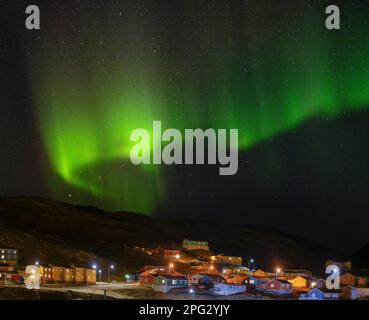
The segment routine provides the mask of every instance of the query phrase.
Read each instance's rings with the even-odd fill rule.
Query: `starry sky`
[[[369,5],[367,1],[334,1],[340,6],[342,30],[329,32],[325,27],[325,9],[331,2],[321,0],[293,1],[242,0],[237,1],[159,0],[53,1],[6,1],[1,2],[0,43],[0,80],[2,92],[0,130],[2,145],[0,164],[0,196],[40,196],[72,203],[96,206],[109,210],[126,210],[164,218],[188,218],[276,228],[312,239],[342,250],[349,250],[369,241],[366,230],[369,226],[369,125]],[[129,159],[131,131],[136,128],[151,129],[153,120],[161,120],[164,128],[222,128],[239,130],[239,170],[237,176],[219,177],[217,166],[133,166]],[[41,30],[25,30],[25,7],[30,4],[38,4],[41,11]]]

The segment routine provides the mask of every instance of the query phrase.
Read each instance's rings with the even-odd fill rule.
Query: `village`
[[[108,290],[113,297],[120,297],[113,291],[126,290],[142,290],[148,298],[147,292],[161,294],[161,299],[261,299],[316,300],[352,300],[369,298],[369,270],[365,269],[354,271],[351,261],[342,262],[328,261],[322,268],[322,275],[324,275],[326,266],[333,265],[339,267],[339,278],[340,288],[335,290],[327,290],[326,285],[326,276],[314,275],[310,270],[298,269],[284,269],[280,266],[275,266],[275,270],[266,271],[256,267],[257,263],[255,258],[249,258],[245,263],[243,258],[238,256],[227,256],[223,254],[216,254],[210,250],[208,242],[185,239],[179,248],[148,248],[137,246],[132,249],[145,255],[161,257],[165,264],[161,265],[145,266],[117,277],[118,272],[113,264],[102,270],[96,263],[88,266],[73,265],[63,266],[43,263],[39,261],[30,262],[30,266],[37,269],[41,289],[65,290],[71,289],[83,291],[102,292],[106,295]],[[18,266],[18,248],[0,248],[0,288],[25,287],[26,278],[35,276],[27,273],[27,266]],[[103,271],[105,282],[101,281]]]

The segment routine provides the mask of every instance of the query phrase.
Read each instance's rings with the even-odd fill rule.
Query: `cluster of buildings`
[[[328,300],[369,298],[369,270],[353,271],[351,261],[342,262],[327,261],[326,266],[336,265],[339,269],[340,290],[327,290],[325,279],[313,275],[310,271],[301,269],[284,269],[278,268],[273,272],[256,269],[254,259],[249,259],[247,267],[243,265],[242,257],[211,253],[208,242],[189,240],[183,240],[182,248],[172,249],[160,248],[133,248],[149,255],[162,257],[166,265],[156,266],[146,266],[136,271],[125,275],[125,280],[156,291],[167,293],[174,289],[186,289],[192,293],[208,295],[223,296],[242,294],[259,294],[282,298],[291,297],[303,300]],[[96,284],[96,267],[43,265],[36,263],[40,277],[40,283],[46,285],[91,285]],[[13,248],[0,248],[0,288],[5,286],[9,283],[22,284],[27,275],[25,273],[26,268],[18,265],[18,250]]]
[[[89,285],[96,284],[96,270],[92,268],[73,266],[40,265],[36,263],[40,276],[40,284],[52,284],[75,285]],[[18,265],[18,250],[13,248],[0,248],[0,288],[3,287],[8,283],[20,284],[24,283],[26,276],[26,267]]]
[[[164,257],[168,262],[168,266],[147,266],[138,271],[127,275],[127,281],[136,282],[145,287],[150,287],[154,290],[166,293],[174,289],[188,288],[206,294],[219,295],[223,296],[247,293],[261,294],[273,296],[298,298],[302,300],[321,300],[354,299],[369,297],[369,270],[352,271],[352,262],[342,262],[327,261],[326,265],[337,265],[340,270],[340,290],[326,290],[326,279],[315,277],[310,271],[299,269],[282,270],[278,268],[273,272],[269,272],[259,269],[255,269],[255,263],[253,259],[250,260],[247,267],[243,266],[242,257],[219,255],[214,255],[210,250],[208,242],[191,240],[187,239],[183,241],[182,249],[159,249],[135,248],[151,255],[158,255]]]

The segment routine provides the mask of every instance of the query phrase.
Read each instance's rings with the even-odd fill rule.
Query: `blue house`
[[[300,295],[299,299],[302,300],[336,300],[340,299],[340,292],[338,291],[322,289],[323,288],[315,288],[311,290],[306,294],[304,294]]]

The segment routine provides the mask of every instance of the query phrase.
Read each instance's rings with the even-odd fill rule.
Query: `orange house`
[[[64,281],[64,275],[65,271],[64,267],[60,267],[51,265],[48,265],[48,266],[40,268],[41,278],[42,283],[63,283]]]
[[[228,278],[226,282],[230,284],[244,284],[248,277],[246,276],[238,275],[236,275],[233,277]]]
[[[350,273],[346,273],[346,274],[340,276],[340,281],[342,285],[347,286],[354,286],[355,284],[355,276]]]
[[[86,282],[88,285],[95,284],[96,284],[96,270],[92,269],[86,269]]]
[[[75,281],[75,269],[73,268],[65,268],[65,283],[67,284],[74,283]]]
[[[79,268],[75,268],[75,283],[78,284],[82,284],[87,282],[86,275],[86,268],[81,268],[77,267]]]

